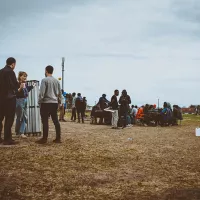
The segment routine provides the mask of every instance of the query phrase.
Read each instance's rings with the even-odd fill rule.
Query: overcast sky
[[[12,56],[17,59],[16,74],[22,70],[27,72],[31,80],[41,80],[44,76],[44,67],[50,64],[55,67],[55,78],[61,77],[61,56],[66,57],[65,86],[65,92],[80,92],[87,97],[89,104],[93,104],[105,92],[109,100],[115,89],[121,90],[126,89],[131,98],[133,104],[141,105],[145,103],[156,103],[159,97],[161,102],[166,101],[181,105],[200,104],[200,54],[200,0],[194,0],[33,0],[0,0],[0,66],[4,66],[7,57]]]

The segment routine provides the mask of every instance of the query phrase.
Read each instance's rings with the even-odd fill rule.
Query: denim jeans
[[[126,123],[127,125],[131,124],[131,120],[130,115],[127,115],[126,118]]]
[[[21,98],[16,100],[16,122],[15,131],[17,135],[22,134],[24,134],[26,129],[27,121],[27,99],[25,98]]]

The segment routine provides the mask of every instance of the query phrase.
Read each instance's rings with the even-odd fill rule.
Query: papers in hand
[[[104,111],[110,112],[114,113],[116,111],[112,110],[109,106],[108,108],[105,108]]]

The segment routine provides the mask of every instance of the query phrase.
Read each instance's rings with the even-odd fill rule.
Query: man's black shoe
[[[3,145],[15,145],[19,143],[20,142],[17,142],[13,140],[8,140],[10,141],[3,141]]]
[[[34,143],[41,144],[46,144],[47,143],[47,139],[42,138],[42,139],[39,140]]]
[[[52,141],[54,142],[52,143],[62,143],[60,139],[56,139]]]

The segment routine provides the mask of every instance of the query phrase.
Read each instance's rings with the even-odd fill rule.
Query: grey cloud
[[[172,12],[178,17],[183,20],[185,20],[195,23],[193,22],[199,23],[200,21],[200,11],[199,13],[200,7],[200,1],[198,0],[175,0],[177,1],[172,1],[171,6]]]
[[[90,2],[90,0],[83,1],[81,0],[33,0],[1,0],[0,3],[0,22],[4,22],[8,19],[12,17],[21,16],[24,18],[28,17],[29,15],[34,14],[35,16],[39,13],[43,13],[57,10],[59,8],[60,11],[64,12],[68,12],[70,8],[76,5],[85,5],[85,4]]]

